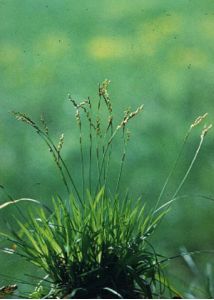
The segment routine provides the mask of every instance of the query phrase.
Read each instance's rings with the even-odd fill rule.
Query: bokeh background
[[[48,202],[57,192],[63,196],[65,192],[49,152],[38,137],[31,129],[16,121],[10,112],[15,111],[27,112],[35,121],[44,113],[52,135],[57,142],[60,133],[65,132],[65,145],[63,151],[66,160],[72,162],[74,171],[79,180],[78,136],[75,127],[74,111],[68,101],[67,94],[71,93],[78,102],[89,96],[93,99],[97,98],[98,83],[107,78],[111,80],[110,93],[116,115],[122,116],[123,110],[130,106],[134,109],[143,103],[145,107],[143,114],[133,122],[130,129],[132,133],[122,185],[130,188],[133,198],[142,193],[145,201],[152,205],[155,201],[172,166],[189,126],[197,116],[209,112],[207,123],[213,123],[214,109],[213,101],[214,89],[214,1],[182,0],[177,1],[163,0],[116,0],[92,0],[88,1],[80,0],[0,0],[0,182],[14,198],[29,197]],[[211,130],[204,143],[202,151],[181,193],[190,196],[175,203],[171,212],[161,224],[153,238],[153,243],[159,253],[168,256],[178,254],[182,245],[189,250],[205,250],[214,249],[214,228],[213,224],[214,210],[214,202],[193,196],[198,194],[210,196],[214,194],[213,176],[214,172],[213,148],[214,144],[214,134]],[[168,200],[178,185],[190,162],[199,141],[201,129],[195,129],[188,143],[163,200]],[[11,275],[17,278],[31,272],[29,266],[19,259],[2,253],[0,259],[0,284],[14,281],[2,275]],[[169,263],[169,273],[180,289],[184,290],[194,277],[181,259]],[[202,275],[208,263],[214,263],[213,254],[202,254],[195,257]],[[0,224],[3,231],[7,223],[13,222],[14,209],[8,208],[1,212]],[[2,189],[1,203],[8,199]],[[118,167],[117,159],[113,160],[112,170]],[[185,283],[184,276],[189,276],[189,280]],[[27,210],[26,206],[22,204],[22,209]]]

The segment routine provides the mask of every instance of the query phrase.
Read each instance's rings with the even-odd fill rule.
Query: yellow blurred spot
[[[161,37],[157,32],[153,31],[149,32],[150,31],[143,31],[138,43],[139,44],[138,51],[139,49],[139,53],[135,53],[138,54],[150,56],[154,55],[156,51],[159,46],[159,42],[160,42],[162,38]]]
[[[174,52],[170,55],[170,59],[172,63],[177,65],[178,66],[185,66],[189,68],[192,67],[197,67],[202,68],[206,67],[208,62],[208,58],[206,54],[202,51],[196,48],[178,48],[174,50]]]
[[[8,44],[2,44],[0,48],[0,64],[5,66],[9,66],[12,64],[14,68],[14,64],[19,63],[21,59],[22,54],[21,49],[15,46]]]
[[[157,30],[163,37],[169,35],[178,33],[181,30],[182,26],[183,19],[180,15],[176,15],[174,14],[170,16],[161,16],[157,18],[153,21],[153,27],[154,25],[157,29]]]
[[[146,23],[141,26],[138,30],[139,34],[137,40],[138,40],[139,48],[139,54],[144,55],[150,56],[154,55],[157,50],[159,50],[166,38],[170,37],[171,35],[175,35],[181,30],[182,26],[182,18],[178,15],[173,15],[173,17],[164,16],[158,17],[149,22]]]
[[[97,59],[105,59],[120,58],[125,56],[126,54],[126,44],[124,40],[120,39],[116,39],[108,37],[96,37],[90,41],[88,48],[89,54],[93,57]]]
[[[203,35],[207,35],[205,36],[212,39],[213,37],[214,39],[214,18],[209,16],[205,16],[207,17],[199,23],[200,25],[200,30]]]
[[[40,38],[41,39],[37,41],[34,47],[34,51],[36,51],[38,55],[39,54],[48,56],[50,58],[54,58],[62,56],[64,53],[71,49],[70,39],[63,33],[50,33],[52,34],[47,34],[47,35]]]
[[[15,252],[17,248],[17,245],[16,244],[12,244],[11,249]]]

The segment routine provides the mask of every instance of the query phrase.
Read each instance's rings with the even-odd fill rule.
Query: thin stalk
[[[108,158],[106,163],[104,177],[104,186],[106,186],[106,184],[108,176],[110,161],[111,160],[112,148],[113,145],[111,143],[109,150]],[[113,133],[113,117],[111,113],[109,115],[109,120],[105,135],[105,139],[107,135],[110,128],[110,135],[114,134]],[[105,149],[102,150],[104,150],[103,152],[104,154]],[[104,146],[105,147],[106,143]]]
[[[26,221],[27,221],[27,218],[26,217],[23,213],[18,204],[17,206],[17,203],[14,203],[17,210],[21,217]],[[3,185],[0,185],[0,188],[2,188],[4,193],[5,193],[5,194],[11,201],[15,201],[13,197],[8,193]]]
[[[80,129],[80,145],[81,151],[80,149],[81,154],[82,168],[82,174],[85,174],[84,167],[83,152],[83,148],[81,126],[81,121],[80,116],[79,109],[82,109],[84,113],[89,124],[89,137],[90,141],[89,156],[89,168],[88,172],[89,176],[89,189],[91,193],[92,186],[91,182],[92,174],[92,159],[93,141],[92,143],[93,138],[92,131],[92,127],[95,131],[97,129],[92,120],[92,107],[91,102],[89,96],[87,100],[85,100],[79,104],[77,104],[75,100],[72,99],[70,95],[69,94],[69,99],[72,103],[76,109],[77,113],[76,114],[76,118],[78,125],[78,126]],[[84,180],[83,183],[83,190],[85,194],[85,176],[82,176]],[[89,105],[89,109],[88,109],[84,106],[87,104]]]
[[[170,258],[164,258],[163,260],[159,261],[159,264],[161,264],[169,261],[174,259],[181,258],[184,256],[199,254],[204,253],[209,254],[213,254],[214,252],[214,250],[194,250],[196,251],[184,252],[183,252],[177,255],[169,257]]]
[[[194,194],[196,195],[189,194],[191,195],[184,195],[175,197],[165,203],[158,208],[152,213],[155,214],[161,210],[165,207],[178,200],[179,199],[193,197],[202,198],[207,200],[214,201],[214,198],[204,195],[200,195]]]
[[[113,118],[112,114],[113,110],[110,98],[109,97],[107,90],[108,83],[106,87],[106,91],[105,89],[102,94],[102,98],[104,99],[104,102],[107,108],[108,114],[108,118],[109,118],[107,127],[105,131],[105,135],[103,139],[104,141],[102,154],[103,153],[104,155],[106,143],[105,140],[109,130],[110,128],[111,133],[110,133],[112,136],[113,132]],[[104,186],[105,185],[106,185],[107,178],[109,167],[110,159],[111,157],[112,143],[109,150],[109,153],[107,161],[104,162],[103,173]]]
[[[188,196],[189,195],[184,195],[182,196],[181,196],[173,198],[162,205],[158,208],[155,209],[153,213],[154,214],[155,214],[167,206],[179,199],[183,198],[187,198]]]
[[[135,111],[131,112],[129,110],[125,112],[124,118],[123,118],[121,122],[112,133],[110,138],[109,139],[104,152],[102,158],[100,169],[99,179],[98,183],[99,183],[102,173],[105,161],[106,155],[110,146],[111,146],[113,140],[119,129],[120,130],[122,128],[126,129],[125,128],[129,121],[137,115],[143,110],[143,105],[140,105]],[[112,113],[112,107],[111,107],[109,109]],[[98,187],[97,186],[96,192],[98,191]]]
[[[47,133],[38,128],[40,132],[38,132],[37,132],[43,139],[49,147],[53,152],[52,152],[55,158],[56,158],[55,161],[57,165],[60,170],[63,180],[69,194],[70,194],[70,190],[65,176],[61,166],[59,163],[60,160],[66,172],[74,190],[77,196],[79,201],[80,201],[81,205],[83,205],[83,203],[77,188],[73,178],[68,168],[61,155],[57,150],[57,148]],[[56,155],[55,153],[57,153],[57,157]],[[42,134],[40,135],[39,133],[40,133]]]
[[[111,146],[110,150],[109,148],[109,153],[107,161],[106,160],[104,161],[103,172],[103,183],[104,187],[106,185],[107,177],[109,166],[111,153],[112,145]],[[107,135],[108,129],[107,127],[105,135],[103,138],[104,143],[103,141],[102,151],[102,155],[104,155],[105,151],[105,147],[106,145],[105,140]]]
[[[156,210],[160,202],[165,191],[170,179],[172,176],[177,167],[178,163],[180,159],[184,149],[187,141],[190,134],[191,129],[190,131],[189,129],[185,137],[180,150],[176,159],[165,181],[161,191],[158,198],[154,209]]]
[[[165,191],[169,181],[175,170],[177,166],[187,141],[190,135],[192,129],[197,126],[206,118],[208,114],[206,112],[205,114],[196,118],[194,122],[190,125],[189,130],[188,130],[183,142],[181,148],[170,172],[166,180],[160,193],[157,201],[155,206],[155,210],[156,210],[158,206]],[[209,128],[208,129],[209,131]]]
[[[110,145],[111,145],[114,138],[118,131],[121,127],[120,125],[118,126],[117,126],[113,133],[111,135],[108,141],[104,152],[102,158],[100,169],[99,175],[99,179],[98,182],[100,182],[100,180],[103,168],[105,161],[106,155],[109,149]],[[97,186],[96,192],[97,194],[98,188]]]
[[[177,189],[172,197],[172,199],[175,198],[181,189],[187,178],[194,164],[194,163],[196,160],[202,145],[204,139],[204,135],[201,135],[199,144],[197,149],[196,150],[195,154],[189,166],[189,167],[186,172]]]
[[[92,192],[92,156],[93,146],[92,129],[92,125],[90,121],[89,123],[89,131],[90,129],[89,136],[90,141],[89,154],[89,189],[91,195]],[[92,107],[91,102],[89,97],[88,99],[89,103],[89,108],[91,113],[92,111]]]
[[[46,282],[52,284],[53,284],[53,281],[46,279],[50,276],[48,275],[47,275],[44,277],[37,276],[30,274],[24,274],[24,276],[29,277],[31,278],[40,280],[40,283]]]
[[[105,162],[105,158],[108,151],[109,147],[111,144],[118,130],[118,128],[115,129],[115,130],[108,141],[107,145],[103,154],[101,164],[99,170],[99,175],[98,182],[96,190],[96,194],[98,191],[100,186],[101,178],[102,173],[104,164]]]
[[[195,162],[197,158],[204,140],[204,138],[208,131],[212,126],[213,125],[208,125],[210,126],[205,127],[202,132],[200,137],[200,141],[198,146],[193,157],[192,161],[191,161],[189,166],[185,174],[177,188],[174,194],[170,200],[165,203],[160,207],[155,209],[154,212],[155,213],[156,213],[166,206],[170,207],[171,203],[172,203],[179,198],[181,198],[181,197],[177,197],[178,194],[185,182]],[[208,198],[209,200],[213,200],[213,199],[209,197],[205,197]],[[182,196],[182,197],[186,197],[187,196]],[[206,196],[202,196],[204,197]]]
[[[98,188],[102,187],[101,186],[101,177],[100,164],[99,159],[100,161],[99,154],[99,149],[98,144],[97,142],[96,149],[96,160],[97,164],[98,178]]]
[[[121,158],[120,169],[119,173],[116,187],[115,194],[117,194],[119,189],[121,179],[124,165],[126,153],[126,148],[125,133],[125,128],[123,128],[123,142],[124,144],[123,149],[123,153]]]
[[[25,285],[36,286],[39,284],[35,283],[35,284],[31,282],[26,281],[16,278],[16,277],[3,274],[0,274],[1,278],[6,278],[10,279],[10,282],[14,282],[19,283]]]
[[[106,161],[105,161],[103,169],[103,185],[105,185],[106,179]],[[102,155],[105,151],[105,145],[103,145],[102,148]]]
[[[67,182],[66,177],[63,171],[62,167],[59,162],[59,161],[63,162],[62,161],[60,153],[58,153],[57,149],[53,143],[50,139],[48,135],[47,137],[46,135],[47,134],[42,131],[38,132],[37,132],[42,139],[44,140],[48,147],[54,158],[54,160],[59,170],[64,184],[69,195],[70,193],[70,191],[69,186]],[[56,154],[57,151],[57,156]]]
[[[101,166],[99,161],[98,167],[98,171],[99,175],[98,182],[97,191],[100,186],[101,188],[101,179],[103,175],[103,184],[105,185],[106,183],[109,164],[111,153],[109,153],[109,159],[107,162],[105,161],[106,153],[106,148],[108,145],[106,147],[105,139],[106,136],[108,132],[108,129],[111,128],[111,134],[113,133],[112,114],[112,106],[108,92],[108,87],[110,83],[110,81],[106,79],[101,83],[103,84],[99,84],[99,92],[98,111],[98,116],[101,105],[101,99],[103,98],[105,104],[107,108],[109,115],[109,120],[107,128],[105,132],[105,136],[101,138],[104,142],[103,141],[102,152],[102,159],[101,164]],[[99,155],[97,150],[97,156],[99,159]]]
[[[172,203],[178,199],[177,195],[181,189],[187,178],[196,160],[202,145],[204,137],[204,135],[201,135],[199,144],[195,152],[195,154],[184,176],[174,194],[171,199],[158,208],[156,206],[153,214],[153,215],[158,212],[162,209],[166,207],[167,207],[166,211],[167,211]],[[151,223],[153,220],[153,218],[151,218]],[[163,216],[161,219],[162,222],[163,218]]]
[[[62,177],[62,179],[66,187],[68,193],[70,194],[70,192],[67,181],[62,168],[63,165],[66,172],[74,190],[81,204],[82,205],[83,205],[82,201],[75,183],[69,171],[67,166],[62,158],[61,154],[58,152],[57,148],[50,137],[46,129],[44,130],[46,131],[41,130],[34,121],[32,121],[29,117],[24,114],[13,112],[17,119],[22,121],[28,124],[33,127],[42,139],[44,140],[48,147],[51,151],[54,157],[55,163],[56,163]],[[62,166],[59,163],[59,161],[62,163]]]
[[[81,120],[80,118],[79,127],[79,132],[80,130],[79,137],[80,151],[81,161],[81,165],[82,181],[82,198],[84,201],[85,185],[85,177],[84,162],[83,150],[82,137],[82,127]]]
[[[98,188],[101,188],[101,177],[100,160],[100,150],[99,146],[100,142],[99,140],[101,137],[100,120],[100,116],[99,116],[101,104],[101,95],[99,98],[97,110],[96,127],[96,161],[97,165],[98,179]]]
[[[91,128],[91,125],[90,128],[90,132],[89,136],[90,140],[89,157],[89,189],[91,195],[92,192],[92,159],[93,143]]]
[[[60,159],[59,155],[57,159],[57,155],[58,153],[57,149],[54,144],[50,138],[48,134],[48,132],[45,128],[45,131],[41,130],[41,128],[33,121],[27,116],[25,114],[13,112],[17,119],[22,121],[33,127],[36,131],[37,134],[44,140],[47,145],[49,149],[52,153],[54,158],[55,163],[56,163],[58,168],[59,168],[62,179],[66,187],[68,193],[70,193],[67,182],[62,169],[59,163],[59,157]]]

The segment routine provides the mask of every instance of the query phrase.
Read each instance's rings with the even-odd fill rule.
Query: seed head
[[[195,127],[199,124],[207,117],[208,113],[206,113],[202,116],[197,117],[195,121],[191,124],[190,129],[194,128]]]
[[[203,139],[211,128],[212,128],[212,124],[209,125],[204,127],[203,131],[202,129],[201,138]]]
[[[64,143],[64,133],[62,133],[60,137],[59,142],[57,148],[57,149],[58,154],[61,150]]]

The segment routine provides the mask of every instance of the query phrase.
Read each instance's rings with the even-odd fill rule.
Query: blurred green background
[[[30,129],[16,121],[10,113],[11,110],[29,113],[35,121],[44,113],[52,134],[57,141],[61,132],[65,132],[65,146],[63,154],[71,163],[79,179],[78,139],[73,110],[68,102],[67,94],[71,93],[79,102],[87,97],[97,98],[98,83],[107,78],[111,80],[110,93],[116,115],[122,115],[123,110],[130,106],[134,109],[141,104],[145,104],[145,109],[141,117],[134,121],[131,126],[132,135],[129,147],[125,173],[122,183],[124,187],[129,187],[135,197],[142,193],[145,200],[151,205],[156,200],[181,145],[186,132],[192,121],[199,115],[209,112],[208,122],[213,123],[214,109],[213,101],[214,89],[214,1],[182,0],[177,1],[159,0],[101,0],[80,1],[68,0],[0,0],[0,146],[0,183],[16,198],[25,196],[48,202],[55,193],[64,194],[64,189],[48,150],[36,134]],[[213,178],[214,172],[213,145],[213,131],[205,139],[203,148],[188,180],[180,193],[190,195],[187,199],[178,201],[159,228],[153,240],[158,252],[167,255],[178,254],[180,246],[185,245],[188,250],[203,249],[214,249],[214,228],[213,224],[214,208],[213,202],[196,198],[195,194],[212,196],[214,192]],[[199,141],[200,130],[196,129],[193,133],[176,172],[163,199],[168,199],[177,186],[189,164]],[[2,254],[0,260],[2,273],[12,274],[20,278],[25,272],[23,262],[16,258]],[[174,273],[173,278],[180,277],[182,288],[181,272],[186,270],[182,262],[176,261],[170,265]],[[11,220],[15,210],[7,208],[1,214],[1,227],[5,228],[5,223]],[[196,259],[203,261],[202,268],[207,261],[213,262],[213,255],[202,255]],[[1,203],[8,199],[1,193]],[[115,158],[113,170],[119,164]],[[2,284],[6,279],[0,277]],[[23,204],[23,210],[28,208]]]

